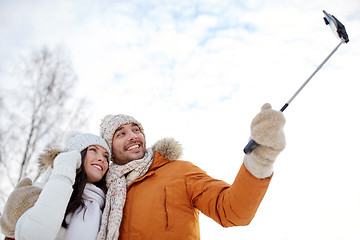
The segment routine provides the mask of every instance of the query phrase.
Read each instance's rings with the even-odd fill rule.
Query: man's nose
[[[129,136],[130,139],[137,139],[138,138],[136,134],[132,131],[130,131]]]

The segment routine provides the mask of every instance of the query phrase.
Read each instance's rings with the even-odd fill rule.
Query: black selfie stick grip
[[[250,154],[253,150],[254,149],[258,146],[258,144],[255,140],[251,139],[245,147],[243,151],[244,151],[245,154]]]
[[[258,145],[258,144],[255,140],[251,139],[245,147],[243,151],[244,151],[245,154],[250,154]],[[281,108],[280,112],[282,112],[288,107],[289,103],[287,103]]]

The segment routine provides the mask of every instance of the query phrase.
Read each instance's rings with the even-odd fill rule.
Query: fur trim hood
[[[162,154],[167,160],[172,161],[177,160],[182,157],[183,150],[181,144],[173,138],[165,138],[156,142],[152,147],[153,150],[158,152]]]
[[[44,149],[44,150],[39,156],[38,161],[40,170],[43,171],[47,170],[50,166],[53,167],[53,165],[54,159],[61,153],[66,151],[64,150],[59,149],[61,148],[49,146],[48,147]]]
[[[155,151],[156,151],[162,154],[167,160],[172,161],[176,160],[180,158],[181,158],[183,151],[181,144],[173,138],[165,138],[160,140],[159,140],[153,144],[151,148]],[[39,162],[40,170],[44,171],[50,167],[50,166],[53,167],[53,162],[57,155],[64,151],[57,147],[48,147],[40,154],[39,158]]]

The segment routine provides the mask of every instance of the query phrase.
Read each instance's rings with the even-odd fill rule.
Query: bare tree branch
[[[70,61],[67,51],[62,47],[59,46],[52,49],[45,47],[35,51],[27,57],[23,57],[17,68],[16,67],[20,84],[18,88],[6,94],[6,99],[1,93],[0,100],[1,125],[0,134],[0,172],[6,172],[6,175],[2,174],[0,178],[7,181],[12,185],[27,176],[37,179],[40,174],[37,163],[37,156],[42,148],[58,139],[62,135],[64,131],[71,129],[79,129],[87,123],[85,115],[80,116],[85,107],[86,101],[81,98],[73,96],[72,90],[73,90],[77,81],[77,77]],[[74,121],[69,121],[69,119],[80,119],[80,122]]]

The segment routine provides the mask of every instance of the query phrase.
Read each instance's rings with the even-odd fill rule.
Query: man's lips
[[[127,148],[126,146],[126,151],[130,151],[133,150],[141,148],[140,147],[140,143],[132,143],[134,144],[130,144]]]

